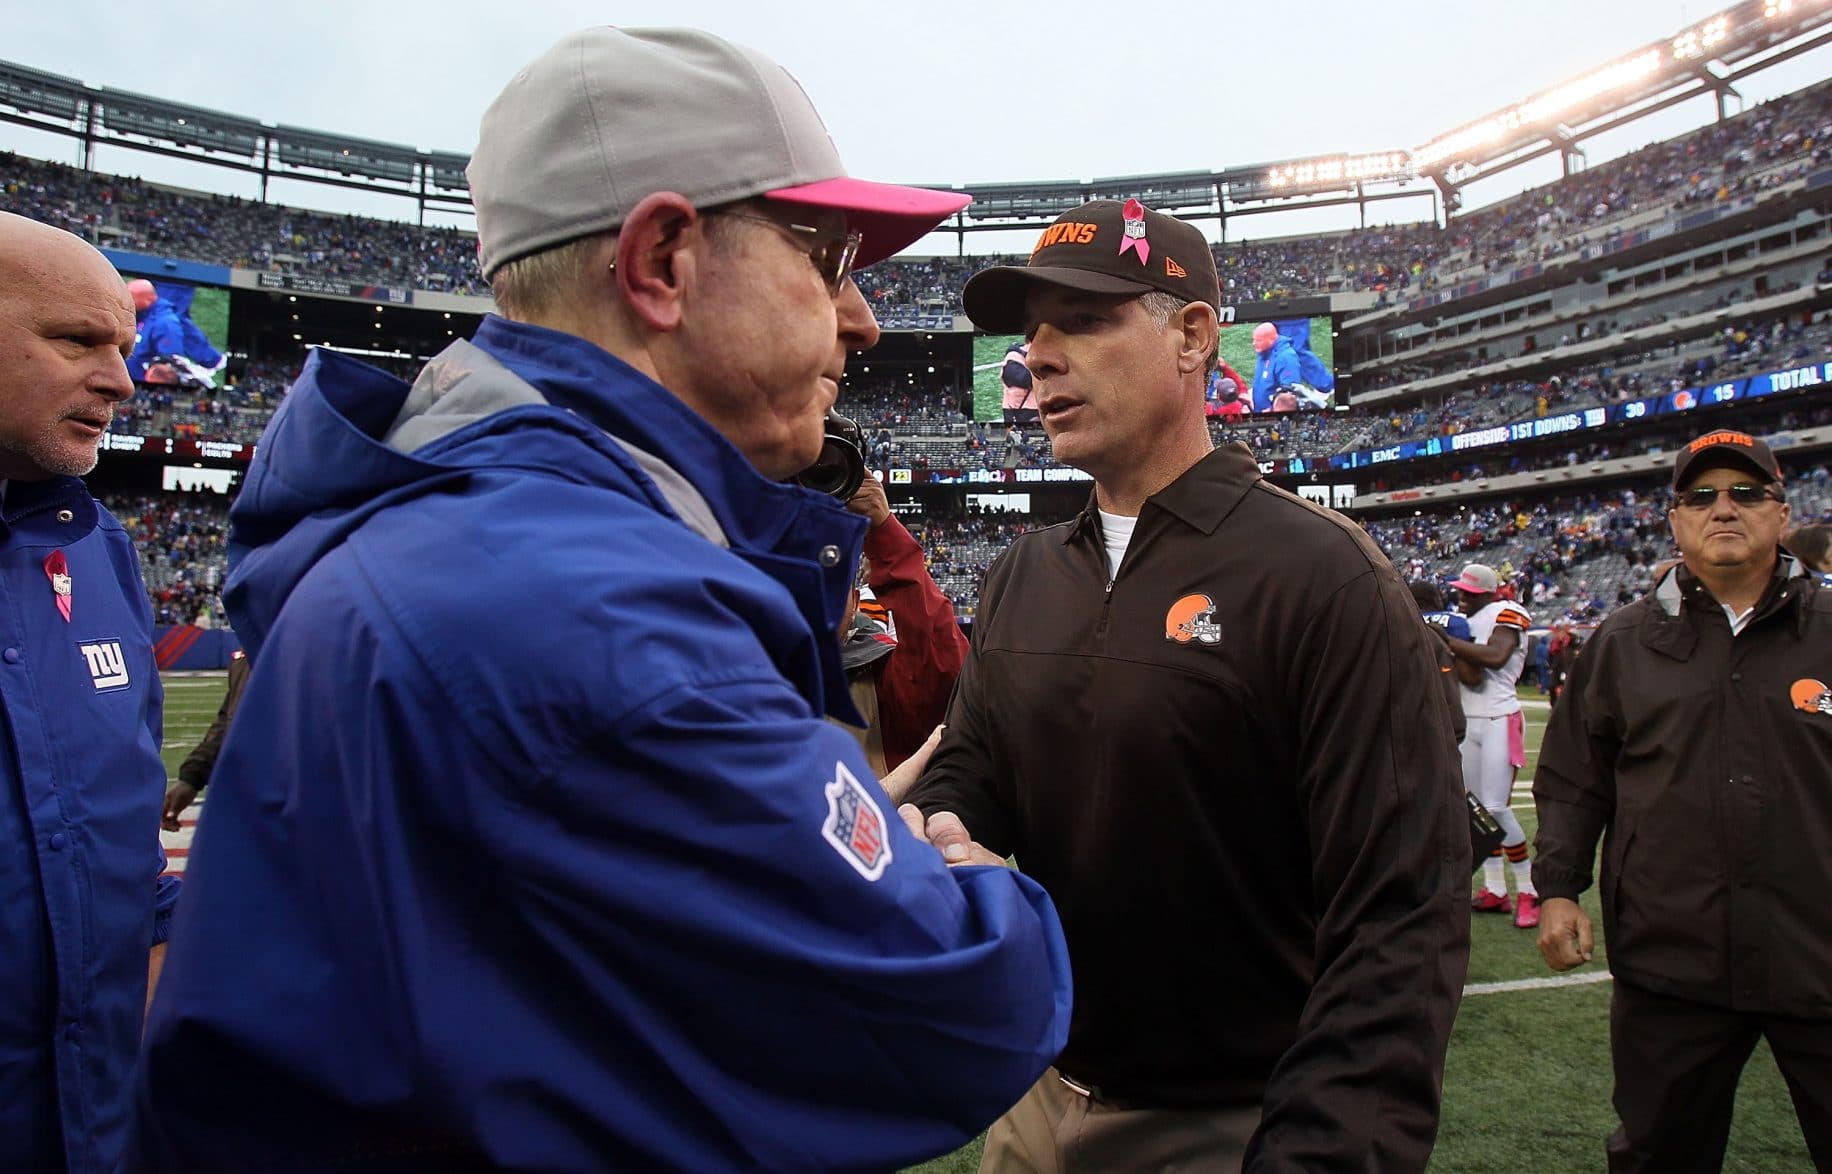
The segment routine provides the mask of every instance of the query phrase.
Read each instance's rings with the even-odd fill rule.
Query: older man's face
[[[135,341],[135,315],[127,290],[106,259],[71,235],[0,213],[0,478],[26,480],[86,474],[96,465],[98,441],[112,419],[114,405],[133,394],[124,359]]]
[[[1777,556],[1780,536],[1786,528],[1791,509],[1785,502],[1766,496],[1753,505],[1738,506],[1724,490],[1735,484],[1763,485],[1764,479],[1742,468],[1712,468],[1688,483],[1687,488],[1714,488],[1720,491],[1710,506],[1694,507],[1676,503],[1669,516],[1671,530],[1685,562],[1695,574],[1705,570],[1730,571],[1771,565]]]
[[[799,208],[758,200],[743,204],[732,217],[709,213],[707,220],[719,219],[707,257],[706,278],[683,327],[684,376],[696,407],[768,478],[783,480],[813,465],[823,446],[826,412],[834,405],[849,352],[869,349],[879,340],[879,327],[857,286],[848,278],[837,294],[830,293],[810,253],[819,243],[845,237],[846,224],[838,212]],[[811,234],[789,225],[812,227]]]

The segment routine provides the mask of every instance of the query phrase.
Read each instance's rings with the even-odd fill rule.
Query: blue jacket
[[[1473,634],[1466,616],[1457,611],[1447,609],[1439,611],[1423,612],[1423,618],[1428,624],[1445,629],[1453,637],[1464,640],[1471,640]]]
[[[129,375],[136,382],[144,382],[146,369],[155,357],[184,356],[204,368],[216,368],[224,357],[187,313],[181,313],[173,303],[162,297],[138,315],[136,343],[128,358]]]
[[[162,692],[152,652],[150,608],[133,546],[123,528],[74,477],[8,484],[0,511],[0,741],[5,796],[0,803],[0,1102],[0,1170],[112,1171],[124,1138],[132,1067],[142,1022],[150,946],[163,939],[179,881],[167,877],[157,832],[165,779],[161,758]],[[64,618],[51,576],[59,555],[68,578],[70,614]]]
[[[596,347],[565,335],[492,317],[408,385],[340,355],[316,351],[268,429],[233,513],[228,608],[255,666],[216,771],[187,875],[189,890],[148,1030],[127,1170],[889,1169],[958,1147],[1019,1098],[1065,1042],[1069,1001],[1067,956],[1053,907],[1036,883],[1005,868],[948,869],[902,825],[850,735],[821,716],[851,712],[836,631],[865,525],[829,498],[763,479],[683,402]]]
[[[1302,376],[1296,351],[1289,339],[1280,334],[1272,346],[1258,356],[1252,388],[1253,412],[1270,412],[1274,393],[1281,387],[1302,382]]]
[[[176,309],[167,300],[159,298],[139,316],[136,343],[128,359],[129,374],[135,382],[143,382],[147,365],[157,356],[174,356],[186,353],[183,327]]]

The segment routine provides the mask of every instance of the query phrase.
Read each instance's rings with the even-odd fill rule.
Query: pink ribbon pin
[[[64,553],[60,550],[52,553],[44,561],[43,565],[51,586],[57,606],[66,622],[70,622],[72,610],[72,579],[68,572],[67,563]]]
[[[1122,256],[1130,249],[1135,250],[1142,266],[1148,263],[1150,244],[1146,238],[1145,217],[1146,208],[1136,199],[1128,199],[1122,209],[1124,235],[1118,252]]]

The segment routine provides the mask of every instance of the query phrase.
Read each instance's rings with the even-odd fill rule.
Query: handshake
[[[958,865],[981,865],[1004,866],[1006,861],[974,841],[958,816],[948,811],[938,812],[926,819],[915,805],[901,802],[917,782],[940,741],[945,726],[937,726],[917,752],[883,777],[881,784],[892,802],[898,805],[898,814],[914,837],[936,848],[950,867]]]

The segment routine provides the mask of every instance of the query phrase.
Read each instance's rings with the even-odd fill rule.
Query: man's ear
[[[705,237],[705,223],[688,200],[675,192],[659,192],[644,198],[633,208],[619,229],[612,272],[619,294],[632,313],[652,330],[666,333],[678,329],[682,320],[684,294],[699,271]]]
[[[1217,352],[1219,337],[1219,322],[1215,309],[1202,301],[1190,301],[1180,311],[1176,323],[1180,326],[1183,338],[1178,361],[1179,370],[1186,374],[1203,372],[1207,370],[1211,356]]]

